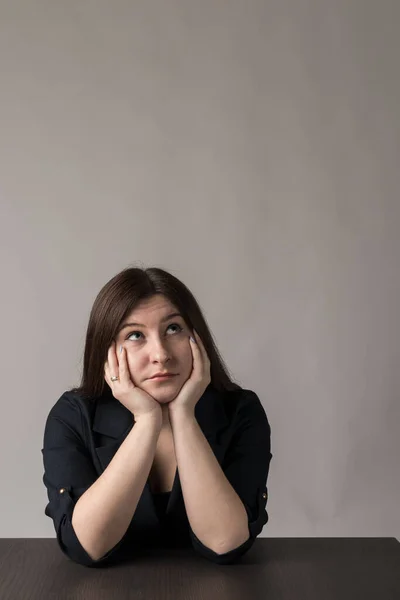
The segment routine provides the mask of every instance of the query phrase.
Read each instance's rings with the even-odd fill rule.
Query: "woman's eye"
[[[137,332],[132,332],[131,335],[130,333],[126,339],[130,339],[133,335],[138,334],[142,335],[141,334],[141,332],[135,331]]]
[[[174,327],[178,328],[178,332],[183,330],[183,329],[179,324],[173,323],[172,325],[171,323],[167,329],[171,328],[169,327]]]
[[[173,327],[177,328],[177,333],[178,333],[184,329],[179,325],[180,324],[174,323],[168,326],[167,330]],[[134,335],[136,334],[143,335],[142,332],[138,331],[134,331],[128,335],[127,339],[129,339]],[[132,341],[136,341],[140,338],[136,338]]]

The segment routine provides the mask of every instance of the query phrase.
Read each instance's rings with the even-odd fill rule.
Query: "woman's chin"
[[[167,389],[152,389],[147,390],[150,395],[157,401],[161,404],[167,403],[175,399],[179,392],[179,390],[174,386]]]
[[[169,397],[165,397],[161,398],[154,397],[154,399],[162,405],[165,404],[167,404],[173,400],[174,398],[171,394]]]
[[[151,382],[151,380],[146,381],[146,391],[157,401],[161,404],[165,404],[170,402],[176,398],[180,391],[183,385],[184,381],[179,377],[174,377],[169,381],[161,382]]]

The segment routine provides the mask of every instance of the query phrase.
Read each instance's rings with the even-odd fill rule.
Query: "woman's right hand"
[[[122,352],[117,356],[114,340],[108,350],[108,359],[105,363],[104,368],[104,377],[107,383],[111,388],[113,396],[120,402],[135,416],[135,420],[143,416],[152,416],[159,419],[162,423],[162,412],[161,405],[150,395],[142,389],[134,385],[131,379],[127,361],[126,350],[122,345]],[[118,376],[119,380],[111,381],[111,376]]]

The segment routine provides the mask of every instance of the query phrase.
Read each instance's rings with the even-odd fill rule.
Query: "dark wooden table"
[[[212,563],[190,550],[177,549],[164,551],[147,550],[143,555],[124,563],[101,568],[88,568],[70,561],[59,549],[54,538],[0,538],[0,600],[61,600],[66,599],[121,600],[133,598],[148,599],[201,600],[315,600],[400,600],[400,542],[395,538],[258,538],[252,548],[237,564],[223,565]]]

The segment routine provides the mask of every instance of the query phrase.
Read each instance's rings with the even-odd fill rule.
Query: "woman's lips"
[[[175,374],[173,375],[169,375],[159,376],[151,378],[150,379],[150,380],[157,381],[161,381],[171,379],[176,376]]]

